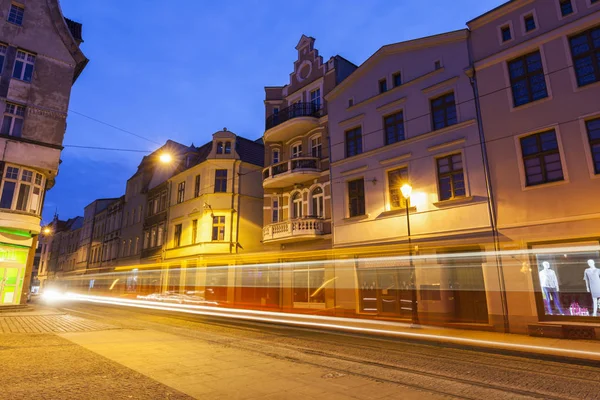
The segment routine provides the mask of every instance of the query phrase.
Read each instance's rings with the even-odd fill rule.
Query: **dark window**
[[[566,16],[573,13],[574,11],[571,0],[560,0],[560,7],[562,16]]]
[[[431,100],[433,130],[437,130],[457,123],[457,117],[454,93],[452,92],[441,96]]]
[[[19,50],[18,49],[16,56],[12,77],[21,80],[28,82],[31,82],[35,61],[35,55]]]
[[[441,202],[442,201],[466,196],[462,159],[462,154],[454,154],[441,158],[437,159],[437,168],[440,197]]]
[[[348,100],[348,107],[352,107],[354,105],[354,101],[352,98]]]
[[[408,172],[407,168],[400,168],[388,172],[388,181],[390,200],[390,206],[392,209],[407,208],[407,201],[402,194],[400,188],[406,183],[408,183]]]
[[[227,170],[225,169],[219,169],[215,171],[215,183],[214,192],[217,193],[221,192],[223,193],[227,191]]]
[[[22,25],[24,13],[24,8],[21,7],[14,4],[11,4],[10,10],[8,16],[8,21],[17,25]]]
[[[351,181],[348,182],[349,211],[349,216],[351,217],[365,215],[365,205],[364,184],[364,180],[363,178]]]
[[[527,186],[532,186],[550,182],[559,181],[563,180],[563,173],[555,130],[548,131],[527,136],[520,139]]]
[[[392,75],[393,83],[394,87],[400,86],[402,83],[401,74],[402,73],[398,72]]]
[[[392,144],[401,141],[405,139],[404,126],[403,113],[404,112],[400,111],[391,115],[383,117],[385,136],[385,141],[386,145]]]
[[[279,205],[278,200],[273,200],[272,205],[272,222],[274,223],[279,222]]]
[[[174,235],[174,247],[180,247],[181,243],[182,225],[183,224],[177,224],[176,226],[175,224]]]
[[[224,153],[227,154],[231,154],[231,142],[226,142],[225,145],[225,149]]]
[[[594,171],[596,174],[600,174],[600,118],[595,119],[587,121],[586,124],[589,141],[594,165]]]
[[[194,197],[199,197],[200,195],[200,191],[201,175],[197,175],[195,176],[194,191]]]
[[[223,216],[214,216],[213,218],[212,233],[212,240],[215,241],[220,241],[224,240],[225,226],[225,217]]]
[[[185,197],[185,181],[178,183],[177,202],[177,203],[181,203],[184,201]]]
[[[361,126],[356,128],[352,129],[345,132],[346,144],[346,156],[349,157],[357,155],[362,153],[362,139]]]
[[[437,60],[434,63],[434,69],[437,70],[441,69],[441,61]]]
[[[11,135],[17,137],[21,137],[23,124],[24,123],[25,107],[15,104],[7,102],[5,106],[5,113],[4,113],[2,125],[0,133],[7,135]]]
[[[578,86],[584,86],[595,82],[600,81],[600,25],[569,39],[575,72],[577,77]]]
[[[193,220],[192,221],[192,226],[191,239],[191,243],[194,244],[197,242],[197,235],[198,225],[198,221],[199,220],[195,219]]]
[[[535,20],[533,15],[529,15],[524,18],[525,28],[526,32],[528,32],[534,30],[536,27]]]
[[[386,79],[383,79],[379,81],[379,93],[383,93],[387,91],[387,83]]]
[[[2,72],[6,55],[7,50],[7,46],[3,44],[0,44],[0,72]]]
[[[512,35],[511,33],[510,26],[505,26],[501,28],[502,41],[505,42],[512,39]]]
[[[223,154],[223,148],[224,150],[223,142],[218,142],[217,144],[217,148],[216,153],[219,154]]]
[[[536,51],[513,60],[508,63],[513,99],[514,107],[516,107],[538,100],[548,97],[543,67],[541,60],[540,52]]]
[[[9,209],[12,207],[12,203],[16,186],[16,182],[12,182],[6,181],[4,183],[2,194],[0,200],[0,208],[4,208]]]

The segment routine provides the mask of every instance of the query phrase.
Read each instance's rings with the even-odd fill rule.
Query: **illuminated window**
[[[388,181],[390,204],[390,208],[395,209],[403,209],[407,207],[407,201],[402,194],[400,188],[406,183],[408,183],[408,172],[407,168],[400,168],[394,170],[388,171]]]
[[[24,14],[24,8],[15,4],[11,4],[11,5],[8,16],[7,21],[17,25],[22,25]]]
[[[214,216],[213,218],[212,229],[212,240],[215,241],[223,241],[225,236],[225,217],[223,216]]]
[[[17,53],[12,77],[27,82],[31,82],[32,78],[35,60],[35,55],[26,52],[18,49]]]
[[[25,112],[25,108],[26,107],[11,103],[6,103],[2,126],[1,133],[5,135],[9,135],[17,137],[21,137],[24,120]]]
[[[431,107],[433,130],[438,130],[457,123],[457,117],[455,99],[454,93],[452,92],[438,97],[431,100]]]
[[[520,141],[527,186],[533,186],[550,182],[561,181],[564,179],[557,138],[554,130],[538,133],[521,138]]]
[[[436,159],[439,190],[439,197],[440,201],[463,197],[466,195],[463,169],[462,159],[462,155],[459,153]]]
[[[535,52],[522,56],[509,62],[508,66],[512,91],[514,108],[522,105],[548,97],[548,95],[542,62],[540,52],[535,50]]]
[[[178,183],[177,202],[177,203],[181,203],[184,201],[185,195],[185,181]]]
[[[42,175],[33,171],[7,165],[1,185],[0,208],[9,209],[39,214],[41,210],[40,206],[43,190],[43,186],[44,180]]]
[[[353,180],[348,182],[348,189],[349,211],[349,217],[361,216],[365,214],[365,203],[364,182],[364,178]]]
[[[296,303],[325,303],[325,292],[322,287],[325,281],[325,269],[321,266],[308,266],[304,267],[300,266],[293,270],[293,301]]]

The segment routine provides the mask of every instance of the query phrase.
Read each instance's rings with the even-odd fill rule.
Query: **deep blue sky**
[[[315,37],[315,46],[326,61],[331,56],[338,54],[359,65],[383,45],[463,28],[467,21],[501,4],[505,0],[333,0],[321,2],[299,2],[260,0],[214,1],[183,0],[178,2],[147,0],[61,0],[64,15],[83,24],[83,51],[91,61],[72,89],[70,109],[162,143],[168,138],[182,143],[199,145],[208,141],[213,133],[225,127],[237,134],[254,140],[262,135],[264,126],[264,86],[287,84],[296,56],[295,47],[302,34]],[[57,209],[61,220],[83,214],[83,208],[96,198],[117,197],[124,193],[126,180],[135,172],[143,154],[67,148],[62,153],[62,162],[55,187],[48,193],[43,214],[43,223],[49,222]],[[127,148],[152,151],[158,146],[70,112],[64,144]]]

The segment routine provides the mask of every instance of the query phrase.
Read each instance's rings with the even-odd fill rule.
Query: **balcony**
[[[317,178],[321,175],[320,160],[315,157],[298,157],[286,161],[271,165],[263,170],[263,188],[282,188]]]
[[[316,105],[311,103],[295,103],[288,107],[281,110],[277,113],[270,116],[266,119],[264,141],[286,141],[296,136],[303,134],[312,129],[317,127],[319,123],[319,118],[322,114],[322,109]]]
[[[263,242],[280,241],[288,239],[293,239],[294,241],[315,239],[316,238],[323,234],[323,220],[315,218],[307,218],[287,221],[271,224],[263,228]]]

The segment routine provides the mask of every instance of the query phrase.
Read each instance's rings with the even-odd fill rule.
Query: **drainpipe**
[[[241,202],[241,177],[241,173],[238,173],[238,193],[237,210],[236,208],[237,214],[236,236],[236,253],[237,253],[239,242],[240,222],[241,214],[240,210]],[[240,161],[240,170],[241,168],[241,159]],[[261,169],[261,173],[262,175],[262,171]]]
[[[499,252],[500,251],[499,234],[497,226],[497,219],[493,194],[487,149],[483,127],[480,102],[473,56],[471,37],[469,31],[469,37],[467,41],[470,68],[465,72],[469,78],[473,92],[475,106],[482,159],[488,201],[487,201],[489,221],[492,232],[497,269],[499,286],[503,317],[504,332],[508,334],[509,330],[508,304],[506,294],[506,288],[504,276],[503,265]]]
[[[232,189],[231,202],[231,212],[230,210],[231,215],[230,220],[231,220],[230,227],[230,254],[233,253],[232,245],[233,239],[233,217],[234,211],[235,191],[236,165],[238,161],[239,160],[235,159],[233,165]],[[237,231],[236,233],[236,238],[237,236]],[[236,247],[237,245],[237,240],[236,242]],[[239,227],[238,225],[238,229],[239,231]]]

